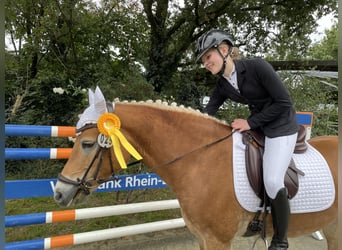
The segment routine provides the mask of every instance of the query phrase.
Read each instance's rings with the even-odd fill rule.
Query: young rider
[[[297,137],[298,128],[299,129],[294,108],[288,91],[278,75],[269,63],[261,59],[247,59],[235,60],[233,50],[233,43],[229,35],[224,30],[210,30],[201,36],[197,42],[196,51],[197,62],[201,61],[205,68],[215,75],[219,75],[219,77],[204,112],[210,115],[214,115],[222,104],[228,99],[240,103],[247,104],[251,113],[247,119],[235,119],[231,124],[232,128],[238,132],[257,129],[262,130],[265,135],[265,150],[263,158],[263,176],[266,191],[271,200],[271,211],[273,223],[274,233],[269,250],[281,250],[288,249],[287,233],[290,214],[290,208],[287,194],[287,190],[284,185],[284,180],[285,174],[293,153]]]

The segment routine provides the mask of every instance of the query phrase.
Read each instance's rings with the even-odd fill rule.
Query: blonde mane
[[[140,101],[139,102],[132,100],[134,101],[120,101],[116,99],[115,98],[114,103],[120,103],[135,104],[148,106],[170,111],[186,113],[197,116],[199,116],[206,119],[210,119],[222,124],[226,125],[230,125],[224,120],[220,120],[216,118],[205,113],[203,113],[199,110],[198,109],[194,109],[191,107],[186,107],[183,105],[179,105],[175,102],[169,103],[165,101],[160,100],[152,101],[154,100]]]

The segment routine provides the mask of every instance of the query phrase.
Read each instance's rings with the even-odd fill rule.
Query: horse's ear
[[[94,103],[94,92],[90,89],[88,89],[88,95],[89,105],[93,105]]]
[[[94,103],[95,111],[100,114],[106,113],[107,111],[106,106],[106,102],[103,94],[99,87],[97,86],[95,90],[94,99]]]

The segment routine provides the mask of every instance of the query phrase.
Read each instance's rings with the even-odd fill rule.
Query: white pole
[[[46,212],[45,223],[49,223],[74,220],[80,220],[93,218],[97,218],[111,216],[121,215],[135,213],[154,211],[180,208],[178,200],[174,199],[175,200],[168,200],[147,202],[135,203],[131,204],[117,205],[97,207],[78,209],[71,210],[57,211]]]
[[[99,207],[79,209],[76,210],[75,219],[78,220],[85,219],[102,217],[120,215],[136,213],[162,210],[179,208],[179,203],[177,199],[173,200],[155,201],[150,202],[146,202],[130,204],[118,205]]]
[[[74,234],[74,245],[78,244],[89,243],[89,242],[105,240],[127,236],[152,232],[170,229],[178,228],[186,226],[185,225],[184,221],[182,218],[176,219],[140,224],[110,229],[101,230],[76,234]]]
[[[99,241],[112,239],[127,236],[147,233],[183,227],[185,226],[185,221],[181,218],[177,218],[179,219],[174,219],[154,222],[120,227],[116,228],[99,230],[63,236],[56,236],[59,238],[68,238],[72,237],[72,244],[64,244],[63,246],[77,245],[81,244],[90,243],[95,241]],[[53,237],[49,238],[44,238],[44,249],[48,249],[53,248],[51,242],[53,239]]]

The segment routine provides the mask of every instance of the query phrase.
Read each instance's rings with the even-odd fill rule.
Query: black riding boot
[[[274,233],[271,244],[268,250],[284,250],[288,249],[287,233],[289,221],[290,213],[290,209],[288,197],[286,188],[281,188],[278,192],[274,200],[271,199],[271,212],[272,216]]]

